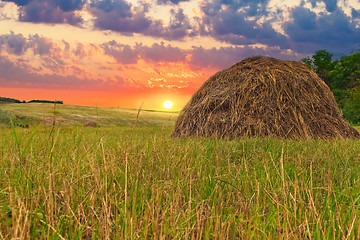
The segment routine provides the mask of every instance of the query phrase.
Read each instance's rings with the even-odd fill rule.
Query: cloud
[[[134,47],[118,43],[115,41],[111,41],[102,44],[101,47],[107,55],[112,56],[118,63],[125,64],[135,64],[140,59],[144,59],[145,61],[158,62],[184,62],[186,57],[186,51],[179,48],[168,45],[166,46],[162,41],[160,44],[154,43],[151,47],[145,46],[138,44]]]
[[[187,2],[190,0],[157,0],[157,3],[160,4],[179,4],[181,2]]]
[[[71,11],[66,11],[62,10],[60,6],[53,3],[53,2],[37,0],[33,0],[28,4],[20,8],[20,12],[19,19],[21,21],[27,22],[42,23],[65,23],[73,25],[77,25],[82,22],[82,18],[78,15]]]
[[[19,6],[24,6],[28,4],[31,0],[1,0],[4,2],[12,2]]]
[[[248,1],[250,0],[240,1],[218,1],[206,2],[200,7],[204,15],[201,20],[202,25],[201,34],[210,36],[218,40],[230,43],[236,45],[252,44],[261,43],[270,46],[279,46],[286,49],[288,46],[287,38],[272,27],[272,22],[270,21],[261,20],[262,17],[266,17],[269,13],[266,7],[269,1],[265,0]]]
[[[321,48],[331,49],[331,51],[348,51],[360,43],[360,29],[352,22],[350,17],[348,16],[339,8],[329,14],[322,13],[318,14],[309,9],[300,6],[292,10],[291,17],[293,20],[284,25],[284,29],[293,44],[293,49],[300,52],[306,52],[310,53]]]
[[[29,49],[31,49],[35,55],[49,55],[53,46],[51,41],[48,39],[40,36],[36,34],[35,35],[31,35],[30,34],[28,38],[26,38],[21,34],[15,34],[14,32],[10,32],[10,34],[5,34],[0,36],[0,45],[2,49],[5,49],[8,53],[17,55],[19,56],[25,54],[25,52]]]
[[[353,19],[356,18],[358,18],[359,20],[360,16],[360,11],[353,8],[351,8],[351,15]]]
[[[32,48],[34,52],[34,54],[43,55],[47,55],[51,54],[51,50],[53,46],[52,42],[48,39],[40,36],[36,34],[34,35],[30,35],[29,38],[29,44]]]
[[[142,58],[149,61],[149,60],[155,62],[185,62],[186,58],[186,52],[180,48],[174,47],[170,45],[165,46],[163,42],[161,42],[161,44],[154,43],[151,47],[139,46],[136,48],[138,49],[140,53]]]
[[[337,0],[310,0],[310,2],[312,5],[312,7],[315,7],[319,2],[323,2],[325,3],[325,7],[328,12],[332,12],[338,9],[337,2]]]
[[[118,77],[98,79],[82,78],[76,75],[70,75],[66,76],[55,73],[40,74],[34,71],[28,66],[11,61],[4,56],[0,56],[0,85],[3,87],[8,87],[12,88],[16,87],[27,88],[54,89],[74,89],[81,90],[79,89],[96,90],[112,90],[121,88],[126,86],[122,78]],[[82,72],[78,67],[75,72]]]
[[[176,39],[181,39],[188,35],[188,30],[191,30],[192,28],[190,24],[190,22],[188,18],[184,13],[183,9],[179,8],[178,11],[171,9],[170,12],[171,15],[170,22],[167,32],[164,36],[167,39],[171,39],[169,40]]]
[[[121,0],[114,1],[108,0],[104,0],[100,1],[92,1],[90,7],[91,5],[91,11],[95,18],[95,27],[99,29],[116,31],[130,34],[135,33],[141,33],[147,30],[151,24],[151,19],[144,14],[148,11],[146,5],[141,8],[137,8],[132,11],[130,4],[125,1]]]
[[[115,41],[111,41],[101,45],[101,46],[104,50],[105,54],[112,56],[118,63],[127,64],[133,64],[137,62],[138,56],[139,53],[128,45],[126,45],[120,44]]]
[[[82,22],[82,18],[74,12],[81,9],[82,9],[86,1],[84,0],[30,0],[24,1],[12,0],[7,0],[7,2],[13,2],[19,6],[19,20],[24,22],[45,23],[65,23],[73,25],[77,25]]]
[[[184,13],[183,9],[179,8],[170,10],[170,22],[168,26],[164,25],[163,21],[154,19],[148,16],[149,7],[150,6],[144,3],[139,7],[131,6],[129,3],[122,0],[116,1],[105,0],[99,1],[100,0],[91,2],[91,12],[95,18],[95,28],[102,30],[110,30],[128,35],[132,35],[134,33],[139,33],[147,36],[151,36],[157,38],[163,38],[169,40],[179,40],[184,38],[187,36],[193,36],[195,34],[188,18]]]
[[[14,34],[14,32],[9,33],[11,34],[5,34],[0,36],[0,44],[2,49],[4,49],[4,48],[10,53],[17,55],[22,55],[27,50],[28,46],[26,38],[24,38],[22,34]]]
[[[293,60],[300,59],[292,52],[283,51],[276,47],[266,49],[261,47],[251,47],[246,46],[242,47],[223,47],[219,48],[205,49],[202,47],[195,47],[188,53],[192,54],[188,63],[192,69],[199,69],[209,67],[217,69],[222,69],[227,68],[239,61],[247,57],[258,55],[265,55],[287,60]]]
[[[78,10],[82,9],[84,5],[86,2],[86,0],[42,0],[38,2],[41,2],[45,5],[50,5],[54,7],[54,8],[58,8],[62,11],[66,12]],[[25,6],[30,5],[38,0],[2,0],[5,2],[12,2],[19,6]]]

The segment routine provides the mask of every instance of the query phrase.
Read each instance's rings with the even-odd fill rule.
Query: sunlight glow
[[[170,101],[165,101],[163,105],[165,109],[171,109],[173,107],[173,103]]]

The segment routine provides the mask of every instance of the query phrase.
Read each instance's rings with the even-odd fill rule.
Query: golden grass
[[[5,239],[218,239],[360,239],[360,144],[358,140],[306,140],[298,141],[269,138],[247,138],[232,140],[221,140],[214,138],[204,138],[176,139],[170,138],[171,128],[151,127],[106,127],[91,129],[80,127],[51,127],[37,129],[2,129],[0,137],[0,238]]]

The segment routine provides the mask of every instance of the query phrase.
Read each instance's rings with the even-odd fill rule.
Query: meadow
[[[360,239],[360,140],[282,140],[274,138],[244,138],[240,139],[190,138],[175,139],[170,137],[175,117],[171,115],[141,112],[138,125],[134,126],[137,111],[129,111],[126,124],[106,125],[96,128],[86,128],[79,124],[62,124],[57,121],[52,125],[37,123],[26,129],[18,127],[2,127],[0,138],[0,239]],[[45,117],[60,119],[66,111],[59,109]],[[87,111],[77,113],[82,116],[95,110],[84,107]],[[98,111],[98,119],[107,119],[107,115]],[[15,112],[8,104],[5,110]],[[33,109],[27,112],[37,112]]]

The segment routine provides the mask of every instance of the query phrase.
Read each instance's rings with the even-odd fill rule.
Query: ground
[[[267,138],[218,139],[214,138],[170,138],[174,119],[170,113],[140,112],[139,125],[135,126],[137,110],[100,109],[73,106],[78,117],[71,115],[70,106],[62,106],[53,113],[44,105],[37,105],[49,110],[44,115],[69,121],[64,125],[45,125],[41,123],[24,128],[18,127],[1,127],[0,144],[0,239],[9,239],[159,239],[280,239],[360,239],[360,141],[355,139],[315,140],[311,139],[298,141]],[[103,125],[99,128],[86,128],[81,125],[90,120],[83,116],[92,116],[92,120],[100,119]],[[109,118],[116,118],[117,114],[123,114],[126,125],[117,126]],[[26,110],[30,117],[40,116],[39,109]],[[11,105],[6,105],[6,111],[18,111],[16,115],[23,113],[17,108],[11,109]]]

